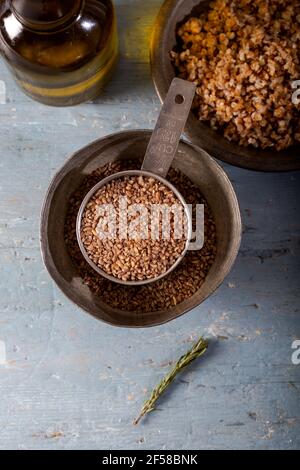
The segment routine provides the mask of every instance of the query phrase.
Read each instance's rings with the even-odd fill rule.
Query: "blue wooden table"
[[[0,266],[0,449],[227,449],[236,448],[269,449],[277,448],[294,449],[300,447],[300,366],[292,363],[292,343],[300,337],[299,284],[300,252],[299,188],[300,173],[266,174],[252,172],[223,165],[233,183],[239,198],[244,226],[242,247],[233,271],[219,290],[199,308],[179,319],[163,326],[145,330],[117,329],[103,324],[72,305],[55,286],[42,264],[39,246],[39,217],[42,201],[52,176],[71,153],[97,138],[119,130],[153,127],[160,106],[151,81],[148,57],[148,43],[152,25],[161,0],[120,0],[115,2],[119,21],[121,55],[118,69],[104,94],[95,102],[72,108],[54,109],[32,102],[18,90],[2,62],[0,68]],[[159,409],[135,428],[132,423],[149,391],[169,369],[171,364],[203,333],[212,339],[210,351],[183,375],[160,402]]]

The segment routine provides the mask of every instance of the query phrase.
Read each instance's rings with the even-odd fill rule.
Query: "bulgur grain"
[[[205,210],[205,242],[203,248],[198,251],[188,251],[180,265],[170,274],[161,280],[144,286],[122,286],[108,280],[97,274],[89,265],[84,258],[77,243],[76,230],[76,219],[79,208],[84,197],[95,184],[105,177],[123,170],[136,169],[141,162],[118,161],[99,168],[86,177],[80,186],[70,198],[65,223],[65,242],[76,271],[90,290],[104,302],[114,308],[139,313],[164,310],[174,308],[174,300],[176,305],[193,296],[202,285],[215,259],[217,250],[217,239],[215,222],[211,211],[200,191],[188,178],[177,170],[171,169],[167,178],[181,193],[188,204],[204,204]]]
[[[180,238],[176,237],[174,211],[178,211],[182,219],[182,226],[186,220],[183,206],[172,190],[155,178],[140,175],[138,176],[124,176],[109,182],[97,191],[88,202],[81,221],[81,238],[87,254],[94,264],[113,277],[123,281],[143,281],[156,278],[165,273],[173,266],[185,249],[186,239],[183,225],[179,234]],[[158,203],[163,208],[168,208],[169,212],[164,219],[169,225],[169,233],[163,233],[162,226],[162,217],[156,217],[153,207],[159,208]],[[113,212],[114,232],[110,232],[107,228],[108,211],[104,209],[101,215],[98,209],[108,204]],[[127,224],[126,231],[120,230],[120,221],[125,215]],[[136,204],[140,205],[144,210],[143,219],[140,212],[134,209]],[[120,209],[120,199],[126,200],[126,208]],[[104,225],[100,238],[96,227]],[[130,231],[130,222],[135,222],[134,230]],[[134,215],[130,216],[131,208]]]
[[[192,17],[177,29],[178,48],[170,53],[178,75],[197,84],[196,96],[193,108],[199,120],[208,122],[212,128],[219,131],[229,140],[244,146],[250,145],[264,149],[272,147],[279,151],[300,142],[300,107],[292,102],[293,89],[292,83],[300,78],[300,63],[299,59],[300,41],[300,3],[294,0],[213,0],[207,11],[198,17]]]

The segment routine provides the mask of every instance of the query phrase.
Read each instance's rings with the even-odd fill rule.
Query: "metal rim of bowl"
[[[200,305],[216,291],[221,285],[230,272],[237,257],[241,243],[242,235],[242,223],[238,200],[236,194],[227,174],[219,164],[207,153],[195,145],[185,139],[181,139],[181,143],[191,148],[197,152],[202,152],[213,167],[217,173],[221,174],[226,182],[230,196],[235,223],[235,238],[230,250],[230,257],[228,257],[223,267],[222,272],[219,272],[210,291],[203,296],[200,303],[192,306],[186,305],[180,313],[176,312],[166,318],[160,318],[145,324],[133,323],[129,325],[124,322],[117,322],[100,317],[99,312],[91,309],[83,302],[75,298],[68,282],[62,276],[56,267],[50,247],[50,243],[48,235],[49,222],[49,218],[51,207],[57,191],[64,179],[70,172],[70,165],[72,161],[77,162],[83,153],[84,154],[95,148],[101,143],[103,148],[124,137],[131,139],[136,136],[151,135],[149,129],[138,129],[129,131],[128,130],[110,134],[102,138],[93,141],[72,154],[57,171],[53,177],[46,192],[41,210],[40,225],[40,249],[43,263],[48,273],[56,285],[69,301],[75,306],[80,308],[87,313],[106,324],[126,328],[148,328],[162,325],[181,317]],[[158,317],[162,311],[156,311],[155,313]],[[119,313],[124,314],[124,312],[117,309]]]
[[[109,176],[98,182],[87,194],[84,198],[78,212],[76,223],[76,231],[77,241],[83,256],[88,263],[98,274],[115,283],[127,286],[140,286],[149,284],[160,280],[171,273],[179,264],[187,253],[192,235],[192,223],[190,213],[183,197],[176,187],[160,176],[148,171],[140,170],[126,170]],[[188,227],[187,238],[184,249],[175,262],[168,270],[157,277],[145,280],[137,281],[124,281],[108,274],[94,263],[89,256],[81,239],[81,228],[82,218],[87,205],[90,200],[98,190],[106,185],[110,181],[127,176],[139,176],[139,175],[151,177],[156,179],[161,182],[170,189],[171,189],[180,202],[184,209],[188,223]]]
[[[283,172],[300,170],[300,145],[295,145],[284,151],[278,152],[275,150],[259,150],[249,147],[243,147],[228,141],[227,139],[211,129],[207,124],[201,123],[191,112],[185,130],[185,135],[191,142],[207,152],[213,157],[235,166],[251,170],[269,172]],[[187,2],[186,0],[165,0],[157,16],[153,29],[150,48],[150,59],[152,76],[155,88],[159,98],[163,102],[171,81],[175,76],[175,72],[168,53],[176,46],[175,33],[171,25],[178,24],[192,15],[192,10],[196,8],[205,8],[204,2],[210,3],[210,0],[200,0]],[[170,35],[174,36],[174,44],[170,48],[168,45]]]

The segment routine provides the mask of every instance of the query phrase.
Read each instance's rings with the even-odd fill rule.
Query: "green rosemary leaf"
[[[154,410],[158,400],[166,390],[180,372],[181,372],[196,359],[201,356],[205,353],[208,347],[208,341],[201,337],[193,346],[191,350],[190,350],[178,360],[174,367],[153,390],[151,395],[149,399],[145,402],[138,418],[134,420],[133,424],[137,425],[144,416]]]

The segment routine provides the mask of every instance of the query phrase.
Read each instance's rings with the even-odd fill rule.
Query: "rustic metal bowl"
[[[109,162],[124,159],[138,159],[144,156],[151,133],[145,130],[137,130],[118,133],[96,141],[74,154],[57,173],[51,183],[46,196],[42,211],[41,224],[41,247],[43,259],[47,269],[55,282],[68,298],[84,310],[107,323],[117,326],[134,327],[143,327],[157,325],[171,320],[183,314],[196,307],[215,291],[217,287],[221,284],[233,265],[239,249],[241,236],[241,220],[239,208],[236,196],[232,186],[223,169],[209,156],[203,151],[187,142],[181,141],[173,165],[190,178],[201,190],[212,210],[216,221],[218,242],[216,259],[202,287],[189,299],[170,309],[157,312],[149,312],[141,314],[122,311],[104,303],[84,285],[68,253],[64,238],[64,225],[68,202],[71,195],[80,185],[85,177],[99,167]]]
[[[200,121],[191,113],[186,127],[185,134],[192,142],[207,151],[208,153],[217,158],[233,165],[254,170],[265,171],[277,171],[300,170],[300,145],[290,147],[289,149],[279,152],[275,150],[261,150],[250,147],[246,148],[230,142],[215,131],[211,129],[208,125]],[[185,21],[191,16],[198,15],[207,9],[211,0],[165,0],[158,15],[153,31],[150,54],[153,79],[156,89],[161,101],[163,101],[165,97],[170,84],[175,75],[175,71],[170,59],[169,52],[173,49],[177,42],[175,33],[177,26]]]

